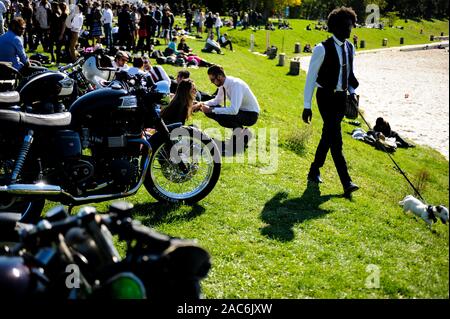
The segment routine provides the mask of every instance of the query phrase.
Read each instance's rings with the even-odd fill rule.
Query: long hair
[[[194,83],[191,79],[183,79],[179,84],[175,96],[167,107],[161,111],[161,116],[164,121],[169,124],[180,122],[184,124],[187,119],[189,119],[192,114],[192,110],[194,98],[191,93]]]

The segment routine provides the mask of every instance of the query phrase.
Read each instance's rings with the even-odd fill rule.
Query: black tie
[[[348,88],[348,80],[347,71],[348,73],[347,64],[347,55],[345,51],[345,43],[341,46],[342,50],[343,63],[342,68],[342,87],[343,91],[346,91]]]
[[[224,107],[226,107],[226,99],[227,101],[226,91],[225,87],[223,87],[224,101]]]

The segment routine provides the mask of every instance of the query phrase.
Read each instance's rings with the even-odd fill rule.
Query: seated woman
[[[173,55],[178,55],[177,44],[176,45],[177,39],[174,37],[173,37],[168,44],[168,45],[164,51],[164,56],[167,57]]]
[[[180,39],[180,43],[178,45],[177,50],[185,53],[186,54],[187,54],[193,51],[192,50],[186,43],[186,41],[185,37],[183,37]]]
[[[193,103],[196,97],[197,91],[195,84],[192,80],[188,79],[184,79],[178,84],[178,88],[174,97],[168,106],[161,111],[161,117],[167,125],[180,122],[184,124],[192,115]]]

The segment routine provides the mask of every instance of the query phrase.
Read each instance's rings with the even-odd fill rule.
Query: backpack
[[[165,57],[157,57],[156,60],[157,63],[160,64],[166,64],[167,62],[167,58]]]

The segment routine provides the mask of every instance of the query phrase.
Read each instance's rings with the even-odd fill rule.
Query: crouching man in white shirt
[[[251,133],[246,127],[252,126],[256,124],[260,113],[260,108],[257,99],[247,84],[242,80],[238,78],[227,76],[221,66],[214,65],[208,69],[208,75],[211,82],[218,87],[218,92],[215,98],[209,101],[194,105],[194,111],[200,110],[208,117],[218,122],[221,126],[233,129],[233,134],[236,140],[243,139],[245,147],[251,137]],[[226,106],[228,100],[230,105]],[[219,105],[223,103],[223,106]]]

